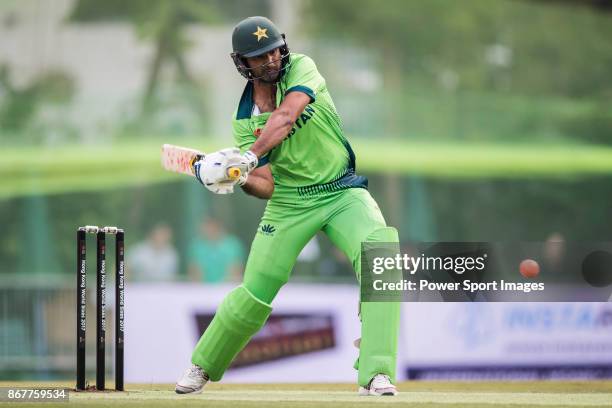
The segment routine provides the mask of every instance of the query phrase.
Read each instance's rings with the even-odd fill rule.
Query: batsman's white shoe
[[[202,368],[196,365],[192,365],[191,367],[187,369],[183,375],[177,382],[175,388],[175,392],[179,394],[187,394],[191,393],[194,394],[201,393],[204,385],[208,382],[209,378]]]
[[[382,374],[378,374],[373,377],[367,387],[359,387],[359,395],[362,396],[372,395],[373,396],[394,396],[398,394],[395,386],[390,381],[389,376]]]

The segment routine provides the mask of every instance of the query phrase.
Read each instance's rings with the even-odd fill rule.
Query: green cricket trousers
[[[377,242],[398,242],[398,235],[395,228],[387,226],[378,206],[367,190],[362,188],[350,188],[325,195],[287,200],[273,198],[268,203],[252,244],[245,270],[243,283],[227,295],[217,310],[215,317],[198,342],[192,356],[192,362],[205,370],[212,381],[219,381],[234,358],[264,324],[272,310],[271,304],[277,293],[288,280],[297,257],[305,245],[321,229],[337,247],[341,249],[351,262],[359,281],[361,274],[361,245],[362,241]],[[358,360],[355,365],[358,370],[358,384],[365,387],[377,373],[389,375],[393,384],[395,380],[400,307],[398,302],[361,302],[360,307],[361,329],[362,334]]]

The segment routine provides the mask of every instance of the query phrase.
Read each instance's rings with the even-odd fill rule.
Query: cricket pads
[[[361,340],[359,358],[355,365],[358,370],[358,384],[365,387],[375,375],[381,373],[389,376],[393,384],[396,380],[397,348],[400,318],[400,302],[362,302],[360,306],[362,326],[361,331]],[[391,226],[374,230],[365,239],[370,242],[399,242],[398,231]],[[399,243],[396,250],[399,254]]]
[[[230,292],[225,298],[219,307],[211,323],[197,344],[192,356],[192,363],[202,367],[212,381],[219,381],[237,354],[241,351],[251,338],[264,324],[272,311],[272,307],[257,298],[243,286],[239,286]]]

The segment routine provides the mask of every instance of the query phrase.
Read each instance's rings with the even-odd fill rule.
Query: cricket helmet
[[[252,69],[247,66],[245,59],[258,56],[269,52],[280,47],[281,57],[281,67],[279,79],[286,68],[289,60],[289,50],[285,40],[285,36],[268,18],[260,16],[253,16],[245,19],[238,23],[234,28],[232,36],[232,44],[233,50],[231,57],[239,73],[249,80],[257,79],[253,76]]]

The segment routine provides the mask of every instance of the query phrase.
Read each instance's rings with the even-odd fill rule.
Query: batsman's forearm
[[[261,157],[278,145],[285,139],[291,130],[294,123],[297,118],[293,118],[291,114],[287,110],[277,109],[272,113],[265,126],[261,134],[249,150],[258,156],[256,157]]]
[[[243,191],[248,194],[263,199],[270,199],[274,191],[274,185],[273,181],[266,178],[251,174],[248,178],[246,183],[242,187]]]

